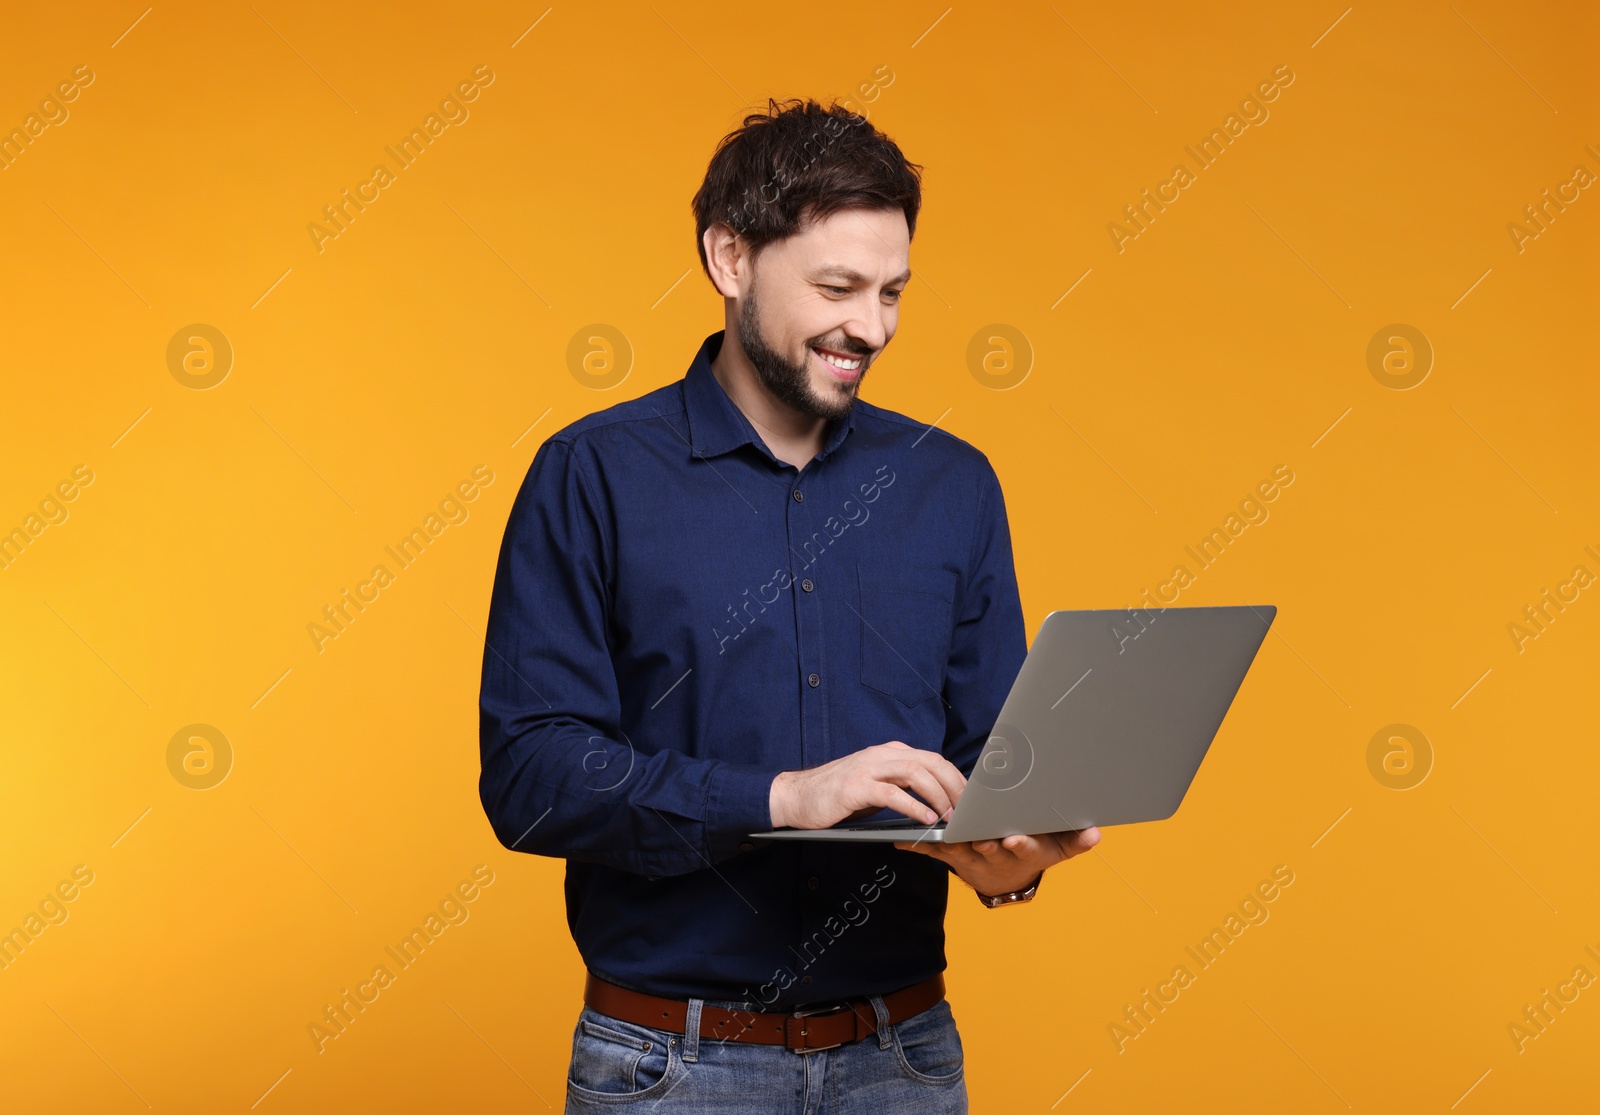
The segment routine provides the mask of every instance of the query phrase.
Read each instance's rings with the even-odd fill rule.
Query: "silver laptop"
[[[820,830],[786,829],[749,834],[771,840],[957,842],[1159,820],[1171,816],[1180,805],[1276,614],[1275,605],[1055,611],[1045,618],[950,819],[931,826],[903,818],[842,825]]]

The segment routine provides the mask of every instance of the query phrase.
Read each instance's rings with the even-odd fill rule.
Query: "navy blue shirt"
[[[890,739],[941,752],[968,775],[1027,652],[1003,495],[988,459],[964,440],[859,399],[848,418],[828,423],[825,448],[801,470],[775,458],[711,372],[723,332],[703,342],[684,379],[575,421],[541,445],[512,507],[499,556],[488,621],[481,693],[481,800],[499,840],[517,851],[566,858],[567,922],[584,961],[601,978],[661,996],[739,1001],[774,1010],[893,991],[943,970],[948,871],[941,862],[890,846],[762,842],[747,835],[771,828],[769,788],[778,771],[809,768]]]

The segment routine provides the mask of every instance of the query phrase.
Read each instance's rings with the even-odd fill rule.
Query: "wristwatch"
[[[1010,904],[1028,902],[1035,897],[1042,878],[1042,873],[1030,884],[1025,889],[992,896],[974,892],[982,904],[989,908],[995,908]]]

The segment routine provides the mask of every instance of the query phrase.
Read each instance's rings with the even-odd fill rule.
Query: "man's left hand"
[[[1094,847],[1101,840],[1098,826],[1081,830],[1033,835],[1015,835],[1002,838],[951,844],[923,842],[895,842],[895,848],[930,856],[948,864],[959,877],[980,894],[992,896],[1025,889],[1048,868]]]

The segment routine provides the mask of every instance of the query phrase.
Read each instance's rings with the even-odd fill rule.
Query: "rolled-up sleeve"
[[[568,439],[553,438],[540,447],[514,503],[500,550],[488,619],[480,699],[481,801],[498,839],[512,850],[566,858],[653,876],[681,875],[735,855],[746,833],[770,828],[769,791],[775,771],[691,755],[664,747],[646,753],[622,733],[619,684],[611,654],[612,608],[607,508]]]

